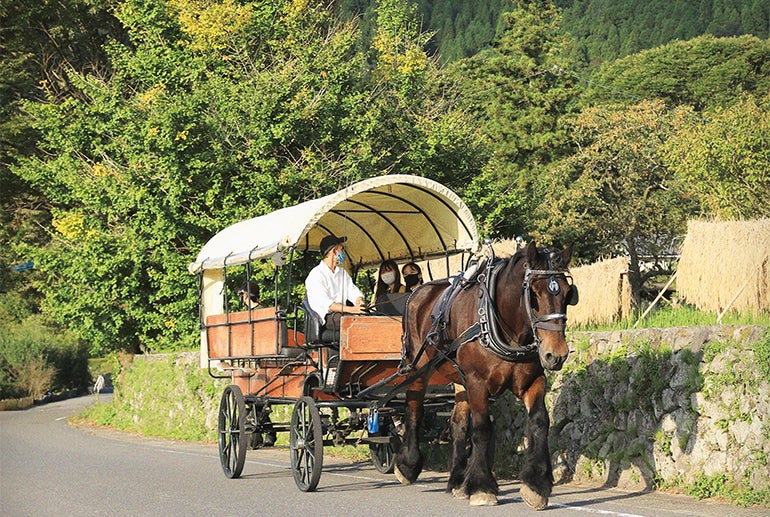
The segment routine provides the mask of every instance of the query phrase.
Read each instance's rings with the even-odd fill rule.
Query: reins
[[[566,313],[552,313],[536,317],[531,305],[532,281],[542,277],[549,277],[548,291],[554,296],[560,293],[560,288],[554,277],[561,275],[571,280],[569,273],[563,270],[555,269],[549,256],[547,269],[532,269],[525,262],[520,307],[524,306],[533,336],[532,342],[522,345],[507,334],[500,324],[501,320],[493,294],[498,276],[506,265],[515,266],[510,264],[515,258],[495,259],[494,255],[486,261],[481,273],[476,266],[449,279],[449,285],[435,303],[431,314],[432,324],[419,349],[411,360],[407,356],[408,331],[406,327],[402,338],[403,343],[401,365],[396,373],[359,393],[361,397],[367,396],[398,377],[407,378],[391,389],[377,404],[388,401],[406,386],[431,369],[446,361],[451,363],[461,377],[461,383],[465,385],[465,374],[455,359],[457,350],[463,345],[477,339],[485,349],[504,360],[512,362],[530,361],[537,352],[541,343],[537,330],[562,331],[566,328]],[[459,291],[479,285],[477,320],[451,341],[445,336],[453,301]],[[416,367],[429,345],[436,353],[422,366]],[[561,324],[552,322],[561,319]]]

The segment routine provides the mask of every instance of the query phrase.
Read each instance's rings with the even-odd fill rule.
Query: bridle
[[[572,277],[564,271],[552,269],[538,270],[540,269],[530,269],[528,265],[525,265],[525,272],[523,282],[522,294],[523,304],[530,322],[536,346],[539,346],[541,341],[537,331],[539,329],[562,332],[566,329],[566,323],[567,317],[565,313],[552,313],[536,317],[531,306],[532,286],[533,281],[544,277],[548,277],[548,284],[547,288],[549,293],[554,296],[558,295],[562,289],[555,277],[560,276],[565,277],[571,289],[573,285]],[[551,323],[555,320],[561,320],[561,323]],[[571,295],[568,291],[567,296]]]
[[[552,313],[540,316],[535,315],[531,305],[532,285],[534,281],[543,277],[547,277],[549,282],[547,289],[551,295],[556,296],[561,292],[561,287],[556,280],[556,276],[564,276],[569,284],[569,289],[573,289],[572,278],[567,271],[554,269],[549,258],[549,269],[531,269],[528,264],[524,265],[525,271],[522,285],[521,304],[524,308],[532,329],[533,341],[528,344],[521,344],[517,342],[502,329],[492,293],[494,289],[495,278],[503,261],[496,261],[492,258],[488,260],[485,272],[479,276],[478,281],[480,287],[479,316],[477,324],[479,328],[478,338],[483,347],[497,356],[509,361],[516,361],[525,360],[539,349],[541,342],[537,329],[563,332],[566,328],[566,321],[567,317],[565,313]],[[555,323],[554,320],[561,320],[561,323]],[[568,297],[572,294],[568,291]]]

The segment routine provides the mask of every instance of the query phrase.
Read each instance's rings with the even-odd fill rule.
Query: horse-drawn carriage
[[[203,247],[189,271],[199,275],[202,355],[212,376],[230,378],[232,382],[223,392],[219,416],[219,451],[225,476],[240,476],[248,447],[258,446],[262,436],[289,431],[292,466],[297,486],[304,491],[314,491],[321,475],[324,444],[369,444],[374,465],[381,471],[390,471],[403,401],[403,376],[397,374],[402,357],[402,324],[400,315],[359,315],[344,316],[339,339],[325,335],[318,318],[302,300],[291,300],[291,286],[301,285],[305,277],[291,278],[298,268],[296,255],[318,250],[321,239],[330,234],[347,236],[346,250],[354,271],[375,268],[385,259],[404,261],[446,258],[459,254],[469,257],[478,247],[477,225],[464,203],[450,190],[426,178],[394,175],[365,180],[334,194],[238,223],[219,232]],[[274,259],[275,283],[285,285],[286,301],[275,294],[273,306],[245,311],[233,306],[230,286],[242,283],[242,273],[234,284],[228,273],[236,268]],[[452,402],[453,392],[448,380],[439,375],[431,381],[430,404],[443,408]],[[294,404],[291,422],[269,421],[271,407],[282,404]]]
[[[466,205],[451,190],[429,179],[393,174],[362,181],[336,193],[241,222],[220,231],[203,248],[189,270],[200,278],[201,357],[212,376],[232,379],[221,398],[218,424],[220,461],[226,477],[239,477],[248,447],[258,447],[262,436],[288,431],[291,463],[296,484],[302,491],[315,491],[321,475],[324,445],[368,444],[375,467],[382,472],[393,471],[402,483],[413,483],[423,467],[417,441],[425,436],[425,414],[451,416],[451,459],[448,491],[475,504],[496,504],[497,485],[490,470],[493,445],[488,408],[489,399],[508,388],[524,401],[529,417],[528,458],[522,473],[522,498],[535,509],[545,507],[553,483],[547,445],[548,417],[544,403],[545,384],[544,369],[559,369],[569,353],[564,335],[567,305],[578,300],[567,269],[572,249],[559,252],[538,249],[532,243],[508,259],[494,260],[494,254],[466,269],[467,261],[480,250],[476,224]],[[345,236],[353,275],[389,259],[402,262],[442,258],[447,274],[416,289],[408,298],[405,316],[383,315],[343,315],[339,338],[330,337],[306,301],[292,299],[293,286],[304,280],[291,277],[309,252],[316,251],[326,235]],[[255,263],[273,259],[273,307],[240,311],[231,311],[232,271],[242,267],[248,279]],[[270,420],[272,406],[293,404],[289,423]],[[277,287],[284,284],[285,300]]]

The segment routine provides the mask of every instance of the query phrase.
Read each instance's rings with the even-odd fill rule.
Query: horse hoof
[[[452,490],[452,494],[453,498],[460,499],[468,499],[468,495],[465,490],[464,488],[460,487],[458,488],[453,488]]]
[[[492,493],[476,493],[470,496],[470,506],[493,506],[498,504],[498,501],[496,495]]]
[[[413,483],[405,477],[400,471],[397,466],[394,466],[394,474],[397,479],[400,483],[404,485],[409,485]]]
[[[522,485],[520,489],[520,494],[522,498],[528,506],[535,510],[541,510],[545,509],[548,505],[548,498],[542,496],[538,494],[526,485]]]

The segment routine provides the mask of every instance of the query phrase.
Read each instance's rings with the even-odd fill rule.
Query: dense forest
[[[750,218],[770,216],[770,43],[767,39],[767,6],[760,1],[733,2],[736,16],[719,1],[702,1],[692,26],[672,20],[687,2],[655,2],[641,6],[627,2],[409,2],[405,0],[342,1],[331,9],[327,1],[285,0],[271,2],[102,0],[1,0],[0,167],[2,213],[0,266],[0,385],[15,371],[5,351],[23,346],[33,354],[50,346],[50,335],[67,336],[63,341],[84,343],[95,356],[118,350],[175,350],[193,348],[197,340],[196,281],[185,268],[209,237],[231,223],[329,193],[363,178],[392,173],[418,174],[444,183],[461,195],[477,218],[484,236],[509,238],[518,234],[558,246],[575,242],[577,262],[622,254],[631,258],[631,282],[637,295],[647,279],[638,264],[675,249],[690,217]],[[604,27],[615,26],[618,41],[612,45]],[[655,23],[666,12],[668,24]]]
[[[570,35],[575,45],[573,51],[580,61],[593,66],[677,40],[686,40],[707,34],[719,37],[739,36],[749,34],[765,40],[770,34],[770,3],[764,0],[655,0],[644,2],[629,0],[558,0],[553,3],[561,12],[563,19],[562,30]],[[429,49],[435,51],[446,62],[473,56],[491,45],[499,30],[504,30],[501,14],[514,9],[512,0],[415,0],[423,29],[434,34]],[[343,11],[351,13],[372,12],[376,0],[345,0],[340,4]],[[374,17],[368,16],[364,25]]]

